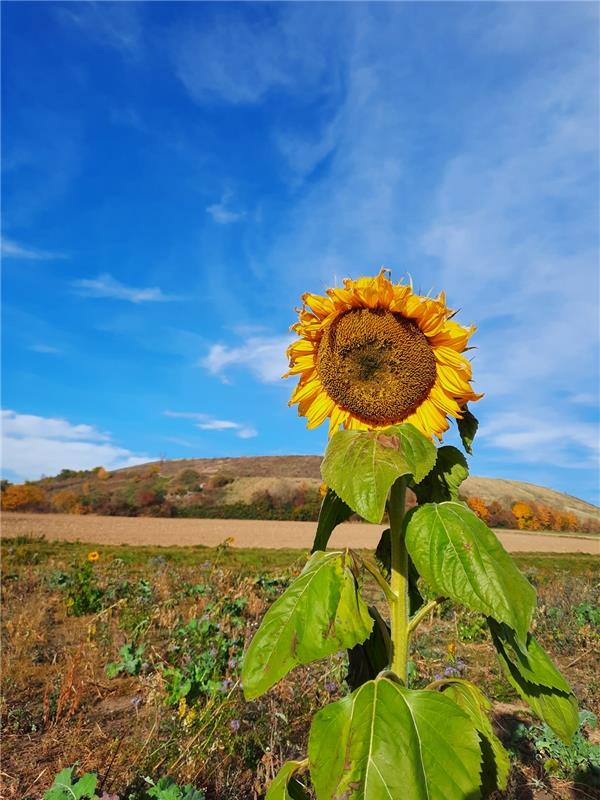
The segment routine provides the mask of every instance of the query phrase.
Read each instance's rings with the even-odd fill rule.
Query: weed
[[[147,796],[156,800],[205,800],[205,793],[196,789],[188,784],[182,787],[177,784],[170,778],[164,777],[155,783],[149,778],[145,779],[151,788],[147,790]]]
[[[95,792],[97,781],[97,775],[93,773],[86,773],[77,780],[74,776],[75,766],[62,769],[56,776],[52,786],[44,795],[43,800],[94,800],[97,796]]]
[[[137,675],[141,672],[143,664],[143,656],[145,649],[145,644],[137,645],[133,643],[127,643],[119,650],[120,661],[107,664],[105,669],[106,673],[109,678],[114,678],[123,673],[130,675]]]
[[[529,728],[522,724],[516,727],[513,737],[515,742],[526,741],[531,745],[538,759],[542,761],[546,773],[562,778],[571,779],[596,787],[600,787],[600,746],[591,742],[586,732],[597,727],[597,717],[592,712],[583,710],[579,715],[580,722],[579,727],[573,738],[571,745],[567,745],[556,736],[546,724]]]

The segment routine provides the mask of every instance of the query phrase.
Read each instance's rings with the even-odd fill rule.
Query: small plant
[[[224,634],[220,625],[206,618],[192,620],[176,630],[173,651],[174,665],[163,670],[167,694],[166,703],[171,704],[178,704],[184,697],[188,705],[202,695],[208,695],[227,690],[233,685],[233,680],[224,677],[227,672],[236,668],[243,645],[243,636],[232,639]],[[243,606],[235,606],[235,601],[231,601],[238,614]],[[234,625],[236,621],[235,615],[233,621]]]
[[[471,612],[467,612],[461,615],[457,624],[458,638],[464,642],[473,642],[485,640],[487,636],[488,627],[486,619],[484,615]]]
[[[167,777],[160,778],[156,784],[151,778],[144,778],[151,788],[147,790],[147,796],[156,800],[205,800],[205,796],[204,792],[196,789],[192,786],[188,784],[182,787],[180,786],[171,779]]]
[[[133,643],[127,643],[119,650],[120,661],[107,664],[105,670],[108,677],[112,679],[123,673],[130,675],[138,675],[142,669],[143,663],[142,657],[145,650],[145,644],[137,645]]]
[[[66,594],[66,601],[67,611],[70,615],[77,616],[98,612],[102,607],[104,591],[98,584],[94,569],[94,564],[98,559],[98,554],[94,552],[89,554],[87,560],[82,564],[74,565],[71,572],[63,575],[62,587]]]
[[[56,776],[51,788],[44,793],[43,800],[96,800],[97,796],[95,791],[97,783],[97,775],[94,773],[86,773],[78,779],[74,778],[75,765],[61,770]]]
[[[593,627],[600,627],[600,607],[593,605],[590,603],[583,603],[573,608],[573,613],[578,627],[580,628],[586,625],[590,625]]]
[[[579,713],[579,726],[569,746],[559,739],[548,725],[535,726],[528,729],[521,725],[517,732],[517,738],[524,739],[530,743],[538,756],[542,759],[545,771],[551,775],[555,775],[562,778],[571,779],[594,786],[600,786],[600,746],[592,743],[586,735],[587,729],[595,729],[597,725],[597,716],[589,711],[584,710]]]

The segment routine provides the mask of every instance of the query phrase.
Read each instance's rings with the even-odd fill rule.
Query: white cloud
[[[126,286],[115,279],[109,274],[105,273],[94,279],[78,279],[71,284],[82,296],[125,300],[136,304],[146,302],[166,302],[180,299],[176,296],[165,294],[159,287],[139,288]]]
[[[112,443],[110,435],[86,424],[73,424],[64,419],[43,417],[18,413],[10,410],[2,410],[2,464],[4,469],[9,471],[22,480],[35,479],[43,475],[55,475],[63,468],[74,469],[90,469],[100,465],[110,470],[139,464],[150,460],[148,456],[136,454]]]
[[[216,223],[225,225],[237,222],[245,216],[245,211],[235,211],[227,206],[232,197],[231,192],[225,192],[222,197],[220,202],[211,205],[206,208],[206,212],[211,216]]]
[[[179,412],[165,411],[163,415],[173,418],[189,419],[195,421],[195,427],[201,430],[218,431],[230,431],[235,432],[235,435],[243,439],[252,438],[258,435],[256,430],[253,426],[228,420],[219,419],[203,413],[189,412]]]
[[[592,423],[565,420],[558,415],[543,410],[538,415],[517,413],[512,411],[498,412],[485,421],[478,432],[478,437],[487,444],[511,453],[513,461],[555,465],[568,468],[597,468],[600,446],[596,425]]]
[[[213,344],[210,348],[208,354],[199,361],[199,365],[213,375],[220,377],[224,382],[228,382],[227,375],[228,368],[233,367],[243,368],[249,371],[260,381],[264,383],[273,383],[279,381],[288,368],[288,362],[285,355],[285,351],[294,338],[290,336],[264,337],[260,336],[252,336],[241,345],[232,347],[221,344]]]
[[[63,259],[68,258],[64,253],[37,249],[20,243],[14,240],[2,236],[1,247],[1,254],[3,258],[8,258],[28,260],[47,260]]]

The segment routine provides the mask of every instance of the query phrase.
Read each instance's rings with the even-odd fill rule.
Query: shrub
[[[2,494],[1,506],[3,511],[14,511],[21,510],[42,511],[47,504],[47,499],[46,494],[43,489],[33,484],[28,483],[8,486]]]
[[[476,515],[482,520],[487,523],[489,520],[490,514],[486,504],[481,498],[475,496],[467,498],[467,504]]]
[[[73,513],[75,508],[78,504],[80,499],[78,495],[73,491],[65,489],[56,493],[51,499],[51,504],[54,511],[62,513]]]

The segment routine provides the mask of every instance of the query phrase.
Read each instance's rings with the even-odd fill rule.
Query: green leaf
[[[419,483],[411,485],[419,504],[430,502],[442,502],[448,500],[459,500],[458,490],[461,484],[468,476],[468,466],[464,455],[456,448],[451,446],[438,447],[436,464],[429,474]]]
[[[312,556],[299,576],[268,610],[244,657],[242,669],[242,681],[246,699],[253,699],[268,690],[296,665],[308,663],[364,641],[368,638],[373,625],[373,619],[369,616],[367,607],[358,592],[354,575],[349,566],[347,552],[318,552]]]
[[[308,794],[306,793],[305,788],[294,776],[298,771],[306,766],[306,762],[296,761],[288,761],[282,766],[274,780],[271,782],[267,791],[265,800],[309,800]]]
[[[391,662],[392,646],[389,627],[374,606],[369,606],[368,611],[374,622],[373,628],[369,637],[364,643],[356,645],[348,651],[349,665],[346,681],[352,691],[366,682],[375,678],[382,671],[388,668]]]
[[[320,509],[316,534],[311,552],[315,552],[319,550],[326,550],[329,539],[335,527],[339,524],[345,521],[352,515],[353,511],[344,501],[340,499],[332,489],[328,488]]]
[[[418,588],[419,574],[412,560],[409,555],[408,560],[408,584],[409,606],[409,612],[411,616],[423,605],[424,600]],[[389,581],[391,573],[391,533],[389,528],[383,531],[379,542],[376,549],[375,556],[381,567],[382,571]]]
[[[525,642],[536,601],[535,590],[521,573],[491,530],[467,506],[457,502],[445,502],[440,504],[427,504],[416,509],[409,515],[406,531],[406,545],[418,571],[433,592],[462,604],[472,610],[481,612],[511,626]]]
[[[74,787],[74,793],[77,800],[82,800],[82,798],[94,798],[97,782],[97,775],[94,773],[86,773],[79,779]]]
[[[461,679],[449,679],[447,684],[443,689],[443,694],[453,700],[471,719],[479,734],[482,757],[482,787],[485,796],[498,789],[502,790],[506,789],[510,767],[509,756],[499,739],[495,736],[488,714],[491,708],[491,704],[476,685]]]
[[[550,658],[531,633],[527,635],[525,647],[516,639],[514,632],[506,625],[500,624],[491,619],[487,621],[491,631],[494,644],[500,643],[504,653],[526,681],[535,684],[557,689],[568,694],[572,692],[570,685],[554,664]]]
[[[479,424],[477,419],[468,409],[466,405],[463,410],[463,417],[457,420],[457,424],[462,443],[465,450],[469,455],[472,455],[472,444],[476,434]]]
[[[388,494],[393,483],[402,475],[411,475],[419,482],[432,469],[436,458],[436,447],[413,426],[406,423],[378,431],[363,431],[343,430],[336,433],[330,440],[321,469],[324,481],[344,502],[365,519],[378,524],[382,519]]]
[[[406,689],[394,680],[382,677],[365,684],[347,697],[322,709],[314,717],[309,736],[309,760],[312,780],[318,800],[349,798],[356,800],[379,800],[401,798],[405,800],[473,800],[480,798],[479,777],[481,758],[478,734],[471,720],[456,704],[438,692]]]
[[[499,659],[508,681],[539,718],[546,723],[565,744],[570,744],[579,723],[577,702],[568,684],[542,648],[530,634],[527,639],[527,658],[511,645],[504,626],[494,625],[492,620],[490,626],[493,640]]]

